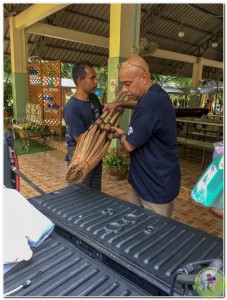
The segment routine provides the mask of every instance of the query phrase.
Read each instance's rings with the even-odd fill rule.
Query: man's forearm
[[[137,101],[135,100],[130,99],[126,101],[121,101],[117,102],[119,101],[108,103],[107,102],[104,106],[103,111],[104,113],[107,109],[109,111],[111,115],[113,114],[116,109],[120,107],[125,108],[134,109],[137,103]]]
[[[123,147],[125,147],[125,149],[129,152],[131,152],[135,150],[137,148],[127,142],[125,136],[123,136],[120,138],[120,142]]]

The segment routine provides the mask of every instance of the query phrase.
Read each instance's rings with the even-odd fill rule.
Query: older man
[[[114,111],[118,107],[132,107],[134,108],[127,134],[121,128],[114,128],[116,131],[115,137],[119,137],[121,144],[130,152],[130,167],[128,180],[132,187],[132,193],[130,201],[145,208],[150,209],[159,214],[169,217],[172,215],[174,204],[174,199],[179,194],[181,174],[180,170],[176,136],[176,120],[171,101],[167,93],[158,84],[154,84],[151,80],[148,66],[144,59],[140,57],[131,57],[125,62],[121,64],[119,76],[123,86],[122,90],[128,96],[129,100],[125,102],[117,102],[105,105],[104,110]]]

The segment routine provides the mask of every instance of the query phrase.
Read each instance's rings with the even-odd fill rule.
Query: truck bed
[[[98,191],[89,189],[80,185],[76,186],[74,185],[58,191],[33,198],[29,201],[56,224],[56,232],[64,237],[81,250],[91,257],[99,261],[153,296],[165,296],[169,294],[172,280],[174,275],[178,268],[192,262],[211,259],[223,258],[223,240],[217,237],[170,219],[154,213],[119,199]],[[176,284],[174,294],[179,296],[183,294],[182,286]]]
[[[147,293],[105,266],[96,260],[92,259],[82,252],[71,243],[55,233],[52,233],[50,237],[46,240],[38,247],[33,249],[34,253],[30,261],[24,261],[20,263],[4,275],[4,293],[8,293],[27,281],[31,280],[30,286],[21,289],[11,295],[15,297],[28,296],[94,296],[144,296],[148,295]]]

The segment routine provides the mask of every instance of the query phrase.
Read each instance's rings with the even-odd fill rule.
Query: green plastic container
[[[224,204],[223,195],[223,183],[224,159],[223,155],[219,155],[221,156],[216,157],[205,171],[196,184],[192,190],[191,196],[196,202],[201,204],[207,207],[213,207],[220,210],[223,209]]]

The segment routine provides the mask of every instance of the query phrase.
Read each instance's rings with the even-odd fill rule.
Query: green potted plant
[[[128,172],[128,168],[129,162],[128,153],[122,148],[109,148],[106,153],[102,160],[103,162],[104,167],[110,179],[115,180],[122,180],[126,178]]]
[[[40,124],[30,121],[32,122],[28,122],[22,125],[20,128],[19,134],[21,138],[24,138],[25,135],[29,135],[36,136],[43,135],[47,134],[47,136],[50,132],[49,126],[46,124]]]

